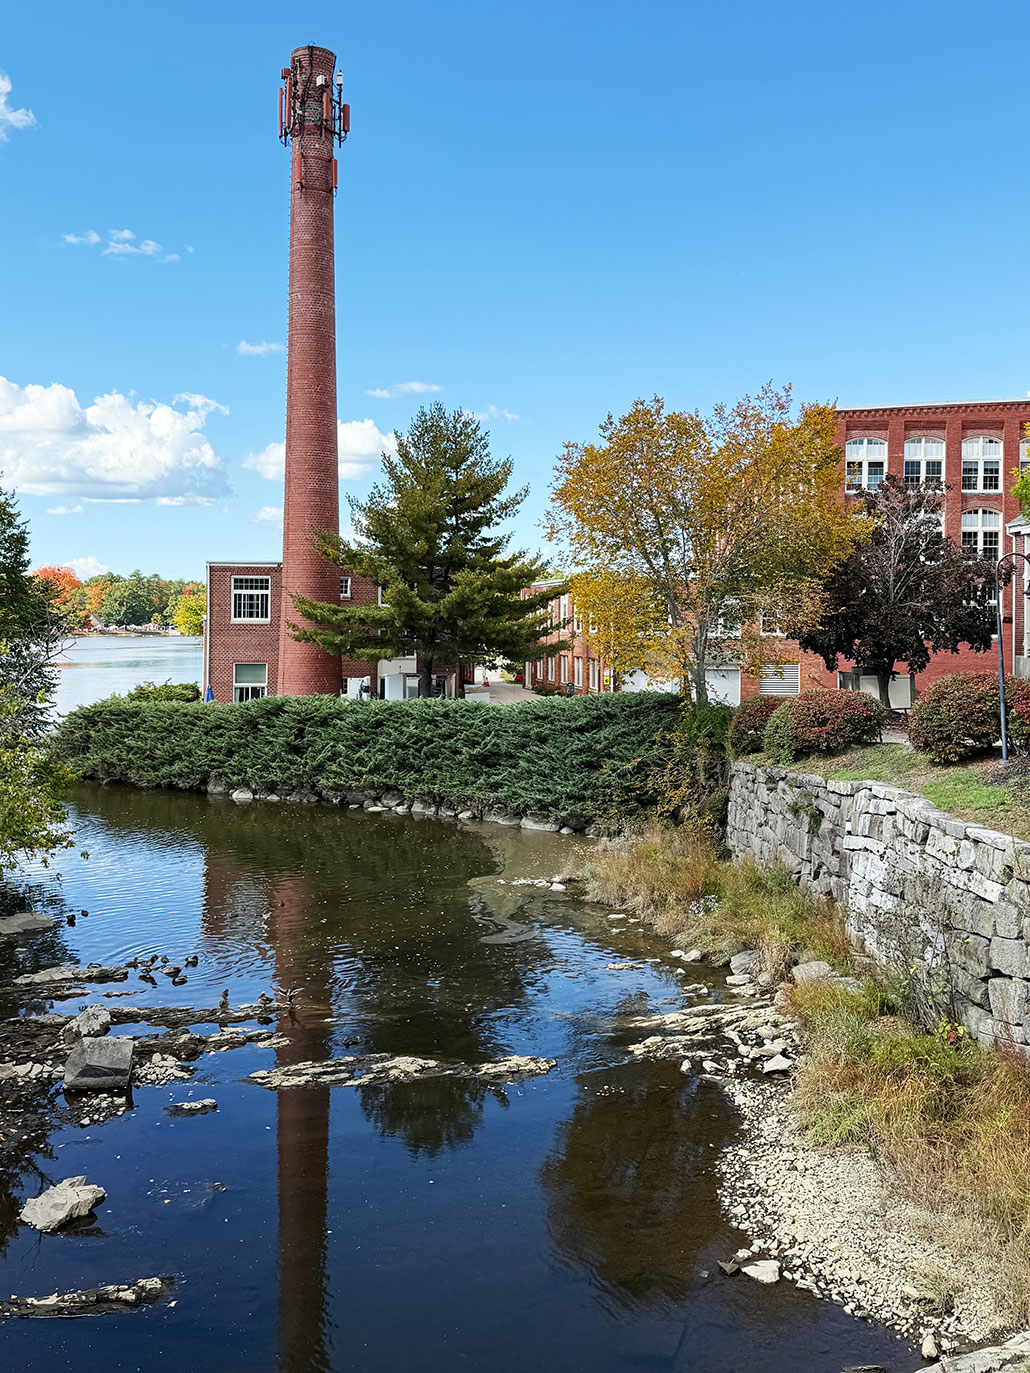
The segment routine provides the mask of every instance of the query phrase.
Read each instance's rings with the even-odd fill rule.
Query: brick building
[[[576,614],[570,595],[555,595],[551,603],[550,620],[551,630],[540,642],[552,644],[565,639],[570,648],[558,654],[526,662],[524,666],[524,685],[530,689],[549,688],[572,695],[585,695],[614,690],[611,674],[596,653],[592,651],[584,632],[586,628]],[[562,585],[560,580],[536,583],[523,590],[523,599]]]
[[[1012,551],[1030,557],[1030,519],[1024,520],[1011,489],[1019,472],[1030,464],[1030,444],[1025,431],[1030,418],[1030,397],[1008,400],[843,408],[837,410],[837,441],[843,453],[843,486],[849,492],[875,489],[888,474],[912,484],[937,480],[948,488],[945,498],[945,533],[993,561]],[[729,665],[708,670],[708,687],[711,698],[731,705],[758,695],[786,696],[812,690],[843,687],[876,691],[875,679],[857,676],[851,663],[841,662],[837,672],[828,672],[821,658],[774,631],[769,632],[771,662],[757,678]],[[1006,671],[1030,677],[1030,619],[1025,615],[1026,592],[1030,590],[1030,566],[1024,562],[1010,586],[1002,590],[1003,648]],[[892,702],[905,708],[937,678],[958,671],[996,671],[996,652],[980,653],[964,647],[956,652],[935,654],[926,670],[911,680],[903,673],[891,686]],[[625,675],[619,690],[678,689],[678,683],[655,682],[644,671]],[[527,664],[526,685],[554,684],[548,665]],[[552,670],[561,685],[561,657]],[[555,618],[558,623],[569,615],[568,605]],[[571,651],[586,653],[585,645]]]

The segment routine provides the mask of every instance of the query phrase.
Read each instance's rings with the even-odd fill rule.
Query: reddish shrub
[[[729,730],[728,741],[732,752],[737,756],[761,751],[764,745],[764,733],[770,717],[781,703],[781,698],[759,696],[744,701],[735,709]]]
[[[764,738],[765,751],[782,763],[789,763],[808,754],[841,752],[848,748],[878,741],[885,714],[879,701],[865,693],[839,690],[820,690],[785,699],[769,719]]]
[[[928,754],[934,762],[942,764],[953,763],[992,747],[1000,735],[1000,714],[997,676],[989,673],[955,673],[942,678],[930,686],[912,712],[909,736],[913,745]],[[1018,693],[1021,711],[1020,719],[1030,729],[1030,700],[1021,687]]]

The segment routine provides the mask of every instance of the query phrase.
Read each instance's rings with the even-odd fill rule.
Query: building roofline
[[[226,567],[241,566],[254,567],[258,566],[267,567],[276,567],[281,566],[282,560],[240,559],[229,560],[207,560],[205,566],[210,567]]]
[[[956,400],[937,402],[896,403],[879,405],[835,406],[836,413],[879,412],[894,410],[921,410],[925,409],[936,410],[976,406],[1021,405],[1030,410],[1030,396],[973,400]]]

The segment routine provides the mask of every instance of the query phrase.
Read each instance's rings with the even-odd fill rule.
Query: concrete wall
[[[944,1000],[952,996],[955,1017],[985,1044],[1030,1045],[1030,845],[941,812],[925,799],[884,784],[833,780],[738,761],[732,765],[727,839],[734,856],[750,855],[764,865],[779,859],[813,892],[833,898],[840,905],[850,937],[884,965],[907,970],[915,965]]]

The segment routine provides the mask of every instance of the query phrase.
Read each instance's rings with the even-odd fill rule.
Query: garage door
[[[706,684],[710,702],[736,707],[740,703],[740,670],[736,668],[711,668],[706,670]]]

